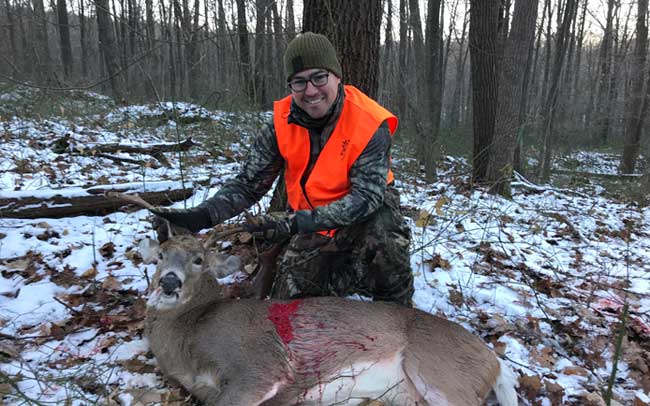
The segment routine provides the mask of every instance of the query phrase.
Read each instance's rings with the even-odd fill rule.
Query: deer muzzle
[[[178,288],[179,290],[182,286],[182,282],[175,273],[171,272],[160,278],[160,286],[162,290],[165,295],[171,295],[175,293]]]

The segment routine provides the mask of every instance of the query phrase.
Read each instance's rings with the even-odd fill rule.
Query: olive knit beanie
[[[318,34],[311,32],[306,32],[295,37],[288,45],[284,57],[285,74],[288,80],[295,74],[301,71],[314,68],[323,68],[333,73],[340,78],[342,77],[342,70],[333,45],[324,35]]]

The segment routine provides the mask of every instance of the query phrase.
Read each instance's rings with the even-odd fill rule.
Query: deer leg
[[[227,385],[222,385],[221,391],[215,388],[208,393],[206,397],[196,396],[205,402],[206,406],[223,406],[246,405],[255,406],[273,404],[266,401],[273,399],[276,395],[285,385],[283,382],[279,381],[272,383],[268,383],[257,381],[253,383],[249,380],[241,379],[229,381]]]

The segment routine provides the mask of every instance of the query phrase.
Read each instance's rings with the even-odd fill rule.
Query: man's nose
[[[313,85],[314,84],[310,81],[307,81],[306,87],[305,90],[305,94],[312,94],[312,95],[317,93],[317,87]]]

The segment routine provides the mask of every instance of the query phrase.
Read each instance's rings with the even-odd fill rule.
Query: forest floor
[[[576,182],[570,187],[533,184],[522,178],[513,183],[513,199],[498,198],[470,185],[468,162],[460,157],[446,157],[440,162],[438,182],[428,183],[413,169],[415,161],[398,153],[394,160],[402,204],[413,233],[411,264],[416,277],[414,301],[418,308],[460,323],[495,349],[518,374],[520,403],[530,405],[601,405],[614,367],[617,371],[611,385],[615,401],[623,405],[650,406],[650,209],[612,197],[598,179]],[[101,404],[122,405],[167,404],[183,395],[163,382],[142,332],[147,287],[156,265],[143,263],[137,249],[142,240],[155,237],[146,210],[130,210],[97,216],[21,219],[0,216],[0,405]],[[13,89],[0,95],[0,202],[27,197],[82,196],[90,186],[128,184],[145,191],[194,186],[193,196],[175,207],[197,205],[236,173],[255,128],[269,118],[269,113],[238,114],[212,111],[184,103],[117,106],[102,96],[82,91],[57,98],[30,89]],[[116,143],[139,147],[185,140],[190,135],[199,145],[184,153],[165,153],[167,163],[147,154],[116,152],[109,157],[94,152],[97,146]],[[616,155],[584,152],[557,160],[583,172],[616,173]],[[621,344],[620,357],[615,356],[618,340]]]

